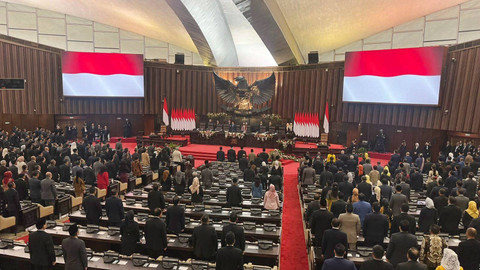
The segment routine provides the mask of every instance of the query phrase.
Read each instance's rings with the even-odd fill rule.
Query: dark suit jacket
[[[248,161],[244,156],[243,158],[239,158],[238,163],[239,161],[239,169],[243,171],[248,168]]]
[[[28,196],[28,186],[26,181],[20,178],[19,178],[14,181],[15,183],[15,189],[17,190],[19,197],[20,201],[26,200]]]
[[[192,237],[193,251],[195,258],[199,259],[208,260],[213,259],[218,248],[217,235],[214,227],[210,225],[206,224],[201,225],[196,227],[193,231]]]
[[[325,209],[321,209],[314,212],[310,219],[311,234],[315,235],[316,246],[320,246],[322,242],[322,238],[325,230],[330,229],[331,227],[331,222],[334,217],[332,213]]]
[[[237,158],[239,161],[241,157],[244,156],[246,159],[247,157],[247,155],[245,150],[239,150],[237,153]]]
[[[384,238],[386,237],[388,232],[389,224],[387,216],[382,214],[379,212],[375,212],[370,214],[367,214],[364,220],[363,227],[363,234],[365,238],[365,242],[372,244],[379,244],[383,243]]]
[[[70,171],[70,167],[64,164],[60,165],[59,169],[60,181],[63,182],[69,182],[71,181],[70,177],[71,175]]]
[[[454,205],[447,205],[441,212],[439,218],[439,224],[441,227],[441,231],[453,235],[459,234],[459,230],[458,227],[462,216],[462,212],[460,208],[458,206]]]
[[[336,258],[331,258],[324,261],[323,265],[322,270],[340,270],[338,269],[345,270],[356,270],[355,264],[353,262],[343,258],[339,258],[335,257]]]
[[[168,243],[167,238],[166,226],[164,222],[160,218],[156,217],[149,218],[146,223],[144,229],[146,244],[147,249],[155,250],[160,251],[167,247]]]
[[[234,149],[229,149],[227,152],[227,160],[230,162],[235,162],[236,160],[236,153]]]
[[[364,262],[361,266],[360,270],[394,270],[393,266],[391,263],[380,260],[371,259]]]
[[[216,261],[216,270],[242,270],[244,269],[243,262],[243,255],[242,250],[232,246],[227,246],[229,247],[224,247],[219,250],[217,254]]]
[[[396,270],[427,270],[428,268],[426,265],[417,261],[409,261],[407,262],[399,263],[396,268]]]
[[[9,214],[12,215],[16,216],[18,220],[19,211],[21,210],[21,209],[19,197],[18,193],[15,189],[11,188],[8,188],[4,193],[4,195],[5,201],[7,205],[6,209]]]
[[[235,224],[231,223],[224,226],[223,225],[221,243],[222,247],[225,247],[226,245],[225,237],[228,232],[232,231],[235,235],[235,242],[234,246],[239,249],[243,251],[245,250],[245,243],[244,228]]]
[[[394,217],[393,218],[391,228],[391,234],[399,232],[399,226],[401,221],[404,220],[408,220],[409,222],[409,233],[414,234],[415,234],[416,230],[416,222],[415,218],[407,213],[402,212],[402,213]]]
[[[82,205],[86,213],[87,224],[93,224],[98,225],[100,220],[100,218],[102,215],[102,208],[100,203],[100,199],[92,195],[89,195],[83,199],[83,201]]]
[[[480,241],[473,239],[469,239],[471,240],[467,240],[460,243],[457,251],[459,262],[460,260],[460,264],[464,269],[465,270],[477,270],[479,269],[480,261]]]
[[[325,259],[331,258],[335,256],[334,251],[335,246],[339,243],[343,244],[347,249],[348,247],[347,234],[343,232],[338,229],[330,229],[325,231],[323,236],[322,239],[322,254],[324,255]]]
[[[240,188],[236,185],[231,184],[233,185],[229,187],[228,188],[226,192],[227,206],[240,206],[243,200],[242,194]]]
[[[41,189],[40,180],[36,178],[32,178],[30,179],[29,180],[30,198],[33,199],[40,200],[41,196]]]
[[[347,202],[346,202],[342,199],[340,200],[338,200],[332,203],[331,207],[331,211],[334,215],[337,219],[341,213],[345,213],[346,212],[346,208]]]
[[[448,197],[446,196],[437,196],[434,200],[434,205],[438,212],[440,214],[444,208],[448,205]]]
[[[62,245],[63,255],[65,262],[65,269],[74,270],[83,270],[87,267],[88,263],[86,252],[86,249],[84,241],[73,237],[69,237],[62,240]]]
[[[29,238],[28,246],[30,251],[30,260],[33,265],[46,266],[51,266],[56,259],[54,251],[54,245],[52,237],[49,234],[42,230],[30,233]]]
[[[216,155],[217,157],[217,161],[224,161],[225,159],[225,153],[223,151],[219,150]]]
[[[366,182],[361,182],[357,187],[359,192],[364,194],[366,199],[364,200],[368,202],[369,202],[372,195],[372,185],[371,185]]]
[[[185,213],[184,209],[180,206],[176,205],[177,206],[173,205],[167,208],[166,215],[166,223],[168,230],[174,233],[180,233],[185,227]]]
[[[117,197],[111,197],[107,198],[105,203],[105,207],[109,222],[120,222],[123,220],[124,216],[124,209],[123,204],[121,199]]]
[[[163,193],[159,190],[153,190],[148,193],[147,202],[148,200],[148,207],[153,214],[154,209],[159,208],[164,209],[165,207],[165,201]]]
[[[305,220],[310,221],[310,219],[313,213],[318,210],[320,209],[320,201],[313,201],[309,203],[305,212]]]
[[[91,167],[85,167],[83,171],[83,173],[84,179],[86,184],[93,185],[95,183],[96,179],[96,177],[94,171]]]
[[[409,248],[418,246],[417,238],[413,235],[407,232],[400,232],[392,235],[386,253],[386,257],[395,268],[399,263],[407,261],[407,252]]]

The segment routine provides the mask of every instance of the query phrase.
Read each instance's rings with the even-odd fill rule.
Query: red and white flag
[[[430,47],[384,50],[352,52],[347,52],[345,58],[345,63],[343,97],[343,101],[350,102],[410,104],[416,104],[437,105],[439,101],[439,91],[443,61],[445,53],[445,47],[437,46],[439,47]]]
[[[166,126],[168,126],[171,124],[169,123],[168,108],[166,98],[164,98],[163,107],[163,121]]]
[[[62,66],[63,94],[66,96],[111,96],[134,97],[144,97],[144,81],[143,56],[138,54],[100,53],[78,52],[63,52],[62,57]]]
[[[324,117],[323,125],[324,131],[324,133],[329,133],[329,109],[328,102],[326,102],[325,112]]]

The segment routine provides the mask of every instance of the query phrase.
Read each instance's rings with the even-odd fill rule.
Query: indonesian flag
[[[293,131],[296,135],[298,132],[298,121],[297,123],[298,119],[298,113],[295,113],[294,118],[294,122]]]
[[[353,52],[346,52],[345,63],[343,97],[343,101],[350,102],[383,103],[408,104],[437,105],[439,101],[439,91],[443,61],[446,48],[440,46],[436,47],[428,47],[384,50]]]
[[[329,109],[328,102],[326,102],[326,104],[324,118],[323,126],[324,130],[325,133],[329,133]]]
[[[114,97],[144,97],[144,81],[143,56],[138,54],[101,53],[79,52],[62,52],[62,70],[63,92],[64,96]]]
[[[177,130],[178,125],[177,124],[177,113],[176,109],[173,109],[172,112],[172,124],[171,126],[173,130]]]
[[[163,121],[167,127],[170,123],[169,122],[168,110],[166,98],[164,98],[163,107]]]

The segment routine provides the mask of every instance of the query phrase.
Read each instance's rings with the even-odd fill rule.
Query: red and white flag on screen
[[[143,56],[138,54],[100,53],[76,52],[64,52],[62,55],[62,68],[63,94],[66,96],[111,96],[134,97],[144,97],[144,83]]]
[[[163,107],[163,121],[166,126],[168,126],[171,124],[169,123],[168,108],[166,98],[164,98]]]
[[[329,109],[328,102],[326,102],[325,112],[324,117],[323,127],[324,129],[324,133],[329,133]]]

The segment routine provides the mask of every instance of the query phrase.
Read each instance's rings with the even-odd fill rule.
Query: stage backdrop
[[[161,115],[163,98],[167,97],[169,108],[194,108],[198,115],[203,115],[209,112],[220,112],[222,103],[216,96],[213,83],[213,70],[226,79],[232,79],[236,76],[243,74],[251,84],[256,80],[265,78],[274,71],[277,79],[276,93],[271,102],[271,112],[292,119],[296,111],[318,112],[322,117],[326,100],[330,105],[330,122],[344,122],[419,128],[476,133],[480,133],[480,114],[475,113],[476,105],[480,103],[480,41],[463,44],[451,48],[446,59],[456,59],[448,61],[442,81],[439,107],[369,104],[342,104],[343,62],[326,64],[268,68],[217,68],[166,64],[145,62],[145,98],[68,98],[62,96],[60,57],[62,51],[42,45],[0,35],[0,78],[23,78],[27,80],[25,90],[11,91],[0,91],[0,115],[37,115],[37,123],[53,123],[53,116],[85,115],[89,117],[96,115],[137,115],[151,123],[153,115]],[[13,126],[18,122],[11,116]]]

